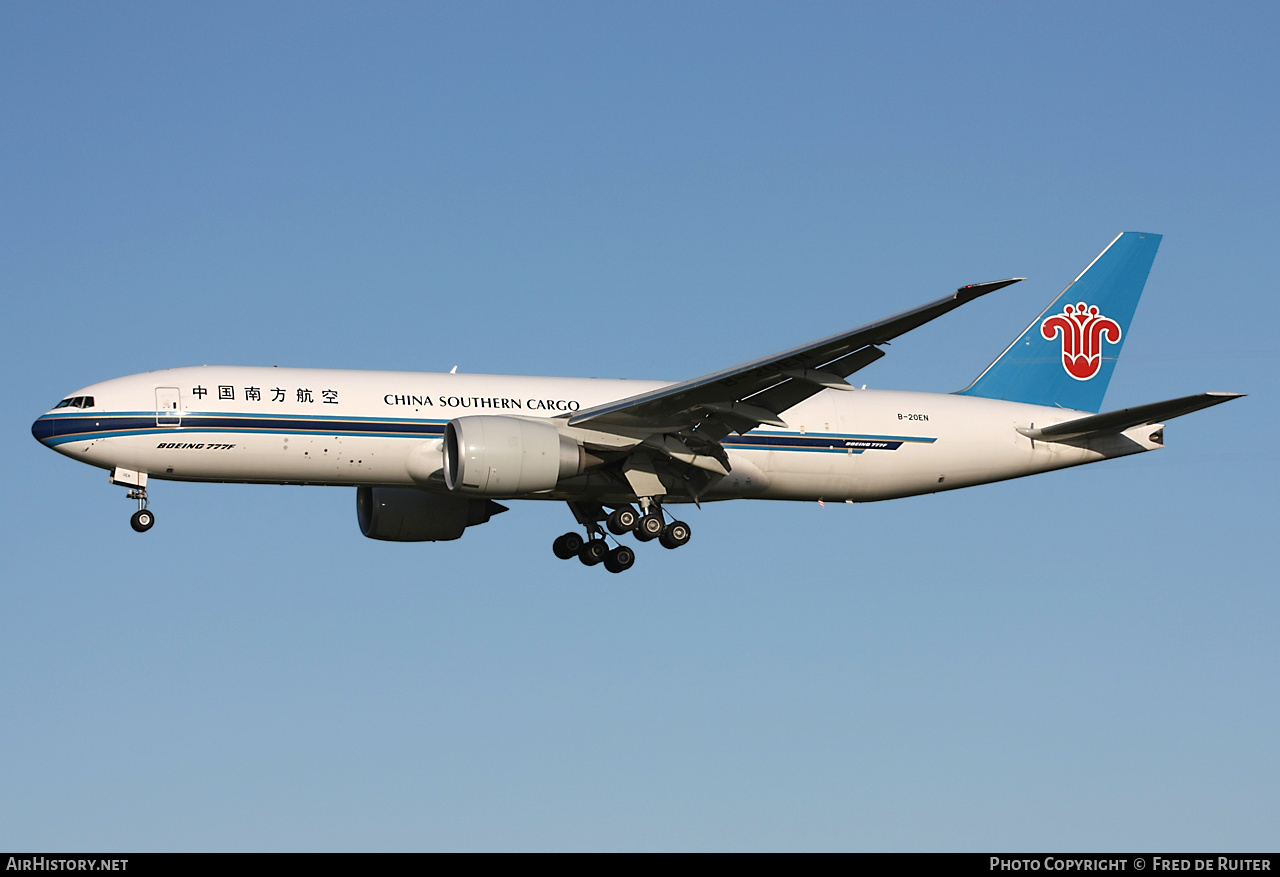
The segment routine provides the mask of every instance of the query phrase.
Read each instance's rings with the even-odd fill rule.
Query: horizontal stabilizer
[[[1106,413],[1093,415],[1039,429],[1018,428],[1018,432],[1034,440],[1056,442],[1066,441],[1083,437],[1118,433],[1136,426],[1157,423],[1222,403],[1246,395],[1238,393],[1209,392]]]

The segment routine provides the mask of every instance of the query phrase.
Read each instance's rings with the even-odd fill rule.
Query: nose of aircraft
[[[40,443],[45,443],[55,435],[55,420],[47,415],[43,415],[33,422],[31,429],[32,434]]]

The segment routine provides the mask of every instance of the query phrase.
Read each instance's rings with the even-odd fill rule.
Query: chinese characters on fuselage
[[[235,401],[237,397],[237,387],[229,385],[218,385],[216,399],[220,401]],[[294,395],[297,403],[315,403],[317,400],[311,388],[296,388]],[[261,402],[263,390],[258,387],[243,387],[243,401],[254,402]],[[319,390],[321,404],[339,404],[338,391],[331,389]],[[280,403],[285,402],[289,396],[288,390],[277,387],[269,390],[272,395],[270,401]],[[201,400],[210,395],[210,391],[202,385],[191,388],[191,393],[194,398]]]

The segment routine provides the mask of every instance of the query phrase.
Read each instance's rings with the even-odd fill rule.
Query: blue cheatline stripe
[[[828,442],[895,442],[899,445],[905,443],[933,443],[938,440],[934,437],[829,433],[805,433],[751,432],[744,436],[732,435],[723,440],[727,444],[742,442],[771,441],[821,445]]]
[[[51,446],[67,443],[127,436],[162,435],[175,438],[196,433],[325,435],[390,438],[442,437],[447,421],[408,420],[400,418],[341,418],[306,415],[293,416],[184,414],[179,426],[158,426],[155,412],[125,412],[92,416],[59,414],[44,415],[33,424],[32,431],[39,440]],[[934,437],[820,433],[750,433],[745,436],[729,436],[722,442],[727,448],[765,450],[858,453],[868,450],[896,450],[906,443],[932,444],[938,440]]]
[[[434,423],[446,423],[449,418],[434,420],[400,417],[384,417],[364,416],[353,418],[334,415],[319,415],[292,413],[288,414],[260,414],[244,412],[227,413],[212,411],[185,411],[178,414],[184,421],[188,418],[215,418],[241,420],[267,419],[308,420],[339,422]],[[77,410],[70,412],[64,411],[52,412],[42,415],[41,419],[101,419],[107,417],[126,417],[154,419],[158,416],[165,418],[173,416],[170,412],[150,410],[102,412],[96,415]]]
[[[782,447],[771,445],[735,444],[729,447],[734,450],[781,451],[801,451],[809,453],[821,453],[862,455],[866,449],[860,448],[834,447]],[[879,450],[897,450],[893,448],[879,448]]]
[[[932,444],[937,438],[913,436],[880,436],[860,434],[848,435],[825,433],[816,434],[780,433],[749,433],[744,436],[730,436],[722,441],[726,448],[758,450],[799,451],[830,453],[860,454],[868,450],[896,451],[905,443]]]
[[[127,416],[101,415],[94,417],[42,417],[33,426],[33,435],[48,445],[132,435],[165,435],[175,437],[195,433],[338,435],[394,438],[435,437],[443,435],[445,421],[410,421],[381,418],[365,420],[328,418],[322,420],[313,417],[285,418],[184,415],[180,426],[157,426],[154,412],[141,416],[131,412]]]
[[[353,437],[406,438],[429,438],[443,433],[365,432],[358,432],[335,430],[268,429],[258,430],[205,428],[186,430],[153,426],[148,429],[141,429],[89,432],[74,435],[62,436],[42,440],[46,445],[54,446],[70,442],[85,441],[127,436],[160,435],[168,436],[176,442],[184,435],[207,434],[213,433],[227,435],[325,435]]]

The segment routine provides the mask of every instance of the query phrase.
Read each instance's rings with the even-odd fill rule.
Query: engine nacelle
[[[582,451],[577,442],[561,434],[549,423],[502,416],[479,415],[457,418],[446,424],[444,448],[444,477],[449,490],[461,493],[488,496],[515,496],[553,489],[560,479],[579,474],[584,466]]]
[[[357,493],[357,515],[362,534],[368,538],[401,542],[446,541],[460,538],[465,528],[487,522],[492,515],[504,512],[507,508],[495,502],[436,494],[412,488],[359,487]]]

